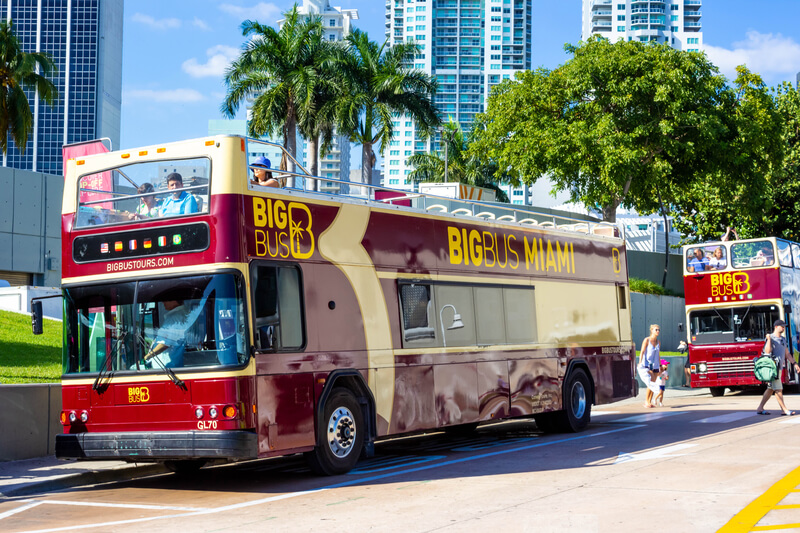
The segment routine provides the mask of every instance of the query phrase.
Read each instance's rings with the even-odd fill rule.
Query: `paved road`
[[[771,416],[755,416],[758,395],[731,394],[715,399],[703,391],[667,391],[667,407],[645,410],[636,399],[596,409],[589,429],[581,434],[543,435],[527,420],[485,426],[469,436],[432,435],[399,439],[377,445],[377,457],[361,463],[350,475],[322,479],[311,475],[300,458],[291,457],[208,468],[189,478],[167,474],[0,500],[0,531],[146,531],[150,532],[275,531],[527,531],[752,531],[800,528],[800,417],[782,417],[776,408]],[[800,411],[800,396],[789,396],[788,403]]]

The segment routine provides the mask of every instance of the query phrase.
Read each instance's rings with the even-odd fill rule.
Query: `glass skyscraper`
[[[40,101],[34,91],[25,90],[35,119],[24,155],[11,142],[7,154],[2,161],[3,166],[61,175],[62,171],[62,145],[105,137],[110,138],[114,149],[119,148],[121,99],[123,0],[0,0],[0,17],[13,22],[14,30],[25,52],[41,52],[49,54],[57,67],[53,80],[58,92],[58,99],[52,106]]]
[[[515,72],[531,68],[532,0],[386,0],[385,24],[386,36],[392,43],[414,41],[421,47],[412,66],[436,77],[440,86],[435,101],[444,121],[453,120],[459,123],[467,134],[477,113],[483,112],[491,88],[505,79],[513,79]],[[394,188],[413,189],[407,178],[412,169],[406,161],[415,151],[422,152],[438,149],[438,136],[430,141],[420,139],[411,118],[397,117],[394,122],[395,136],[384,153],[384,184]]]

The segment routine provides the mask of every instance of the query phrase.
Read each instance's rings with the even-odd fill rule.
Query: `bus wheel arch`
[[[342,474],[352,469],[363,454],[369,457],[373,454],[375,436],[375,404],[371,393],[359,372],[355,370],[335,371],[328,376],[325,387],[317,403],[316,414],[316,445],[314,450],[306,455],[310,466],[317,474],[332,475]]]

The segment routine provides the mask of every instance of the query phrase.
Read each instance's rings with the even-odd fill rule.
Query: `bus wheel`
[[[169,470],[180,475],[188,475],[196,472],[206,464],[206,460],[198,459],[194,459],[192,460],[187,460],[165,461],[164,466]]]
[[[710,393],[712,397],[721,397],[724,395],[725,391],[725,387],[710,387]]]
[[[534,420],[538,429],[545,433],[555,433],[560,430],[559,421],[556,416],[558,414],[550,411],[545,413],[541,413],[534,415]]]
[[[581,431],[587,427],[589,423],[591,414],[590,381],[584,370],[580,368],[576,368],[570,374],[568,378],[563,392],[564,396],[564,410],[559,412],[560,424],[562,430],[566,432],[577,432]]]
[[[319,423],[317,434],[317,444],[314,450],[307,456],[311,467],[316,473],[324,475],[336,475],[345,473],[351,470],[357,462],[363,447],[365,428],[361,409],[355,397],[348,389],[338,388],[333,390],[325,405],[323,416]]]

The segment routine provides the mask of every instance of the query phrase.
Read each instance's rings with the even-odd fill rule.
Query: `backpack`
[[[754,373],[756,378],[760,381],[766,383],[777,379],[778,375],[778,368],[775,360],[768,354],[764,354],[754,359]]]

